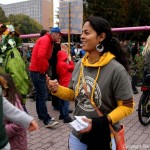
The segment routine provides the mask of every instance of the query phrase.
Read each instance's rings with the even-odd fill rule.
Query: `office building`
[[[6,16],[9,16],[11,14],[15,15],[18,14],[22,14],[27,15],[38,22],[42,25],[44,29],[48,29],[52,27],[53,27],[53,0],[26,0],[22,2],[20,2],[9,4],[4,5],[0,4],[0,5],[4,11]]]

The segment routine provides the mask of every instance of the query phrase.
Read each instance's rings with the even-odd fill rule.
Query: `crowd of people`
[[[57,27],[53,27],[50,32],[47,30],[42,30],[39,38],[34,45],[34,46],[31,52],[28,47],[23,48],[21,54],[18,49],[19,45],[19,34],[17,33],[12,25],[8,25],[0,24],[0,64],[1,68],[0,77],[0,132],[0,149],[5,150],[10,150],[22,149],[27,150],[27,139],[26,128],[30,131],[34,131],[38,129],[38,126],[36,120],[28,114],[28,109],[25,107],[27,94],[32,91],[29,87],[29,81],[32,82],[32,88],[34,92],[34,98],[38,117],[43,123],[46,128],[51,128],[59,123],[48,113],[48,109],[46,103],[50,95],[52,102],[53,109],[60,111],[59,120],[63,120],[64,123],[71,123],[74,119],[68,114],[72,112],[69,108],[69,101],[75,101],[75,108],[73,116],[87,116],[82,120],[87,123],[88,127],[78,132],[74,129],[71,130],[69,137],[69,150],[93,150],[91,149],[116,150],[115,136],[110,127],[111,126],[116,133],[121,130],[120,121],[132,113],[134,109],[133,91],[135,95],[138,92],[133,82],[132,75],[130,71],[130,64],[138,62],[137,61],[138,54],[142,55],[145,61],[143,73],[144,79],[149,74],[150,66],[149,56],[150,38],[147,39],[146,45],[139,50],[135,48],[137,44],[133,44],[131,48],[127,42],[120,42],[113,34],[108,21],[100,17],[93,16],[86,19],[82,29],[81,40],[81,44],[77,43],[69,51],[67,43],[61,43],[62,39],[62,35],[60,29]],[[29,62],[28,71],[23,57],[28,56],[27,62]],[[27,55],[29,50],[30,55]],[[102,114],[100,117],[99,112]]]

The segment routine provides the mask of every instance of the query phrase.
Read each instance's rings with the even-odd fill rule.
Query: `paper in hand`
[[[69,124],[77,131],[83,130],[88,127],[88,123],[83,121],[82,118],[86,118],[86,116],[75,116],[76,120],[73,121]]]

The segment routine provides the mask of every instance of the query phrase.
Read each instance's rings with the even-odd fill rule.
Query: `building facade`
[[[49,28],[53,27],[53,0],[26,0],[26,1],[3,5],[1,3],[0,5],[4,11],[6,16],[10,16],[8,15],[12,14],[16,15],[17,14],[22,14],[27,15],[31,18],[35,20],[40,23],[43,27],[43,28],[48,30]]]

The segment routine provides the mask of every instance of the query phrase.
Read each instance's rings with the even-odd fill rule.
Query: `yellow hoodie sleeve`
[[[73,90],[66,87],[64,87],[60,85],[59,85],[56,93],[51,93],[54,95],[64,100],[73,101],[74,101],[75,95]]]
[[[133,99],[129,99],[131,100],[123,101],[118,101],[118,103],[116,104],[118,104],[117,108],[115,108],[112,112],[111,111],[108,115],[112,122],[112,124],[116,123],[129,115],[134,111],[134,104]]]

